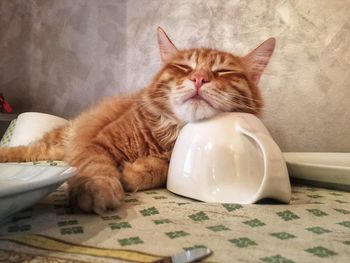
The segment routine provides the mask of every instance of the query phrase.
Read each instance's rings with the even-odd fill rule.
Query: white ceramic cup
[[[215,117],[202,121],[188,124],[181,130],[173,150],[169,166],[167,186],[168,190],[183,196],[207,202],[250,204],[265,198],[270,198],[289,203],[291,195],[291,188],[286,163],[280,150],[263,124],[255,115],[244,113],[222,113]]]
[[[31,112],[26,112],[18,115],[13,133],[9,146],[12,147],[22,145],[27,145],[39,139],[47,132],[59,126],[67,123],[68,121],[60,117],[48,114],[43,113]]]

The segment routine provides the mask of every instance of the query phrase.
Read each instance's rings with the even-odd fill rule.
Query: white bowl
[[[59,126],[64,125],[68,123],[68,121],[60,117],[48,114],[35,112],[26,112],[18,115],[11,139],[9,145],[11,147],[22,145],[26,145],[39,139],[47,132],[48,132]]]
[[[319,152],[284,152],[284,157],[286,161],[290,176],[301,182],[324,187],[350,191],[350,153]]]
[[[14,164],[10,163],[8,164],[0,163],[0,221],[3,221],[11,215],[21,210],[31,206],[44,197],[56,189],[65,181],[76,173],[76,168],[65,166],[54,166],[34,165]]]

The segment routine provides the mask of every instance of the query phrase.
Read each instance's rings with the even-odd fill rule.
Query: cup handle
[[[290,184],[286,164],[281,152],[278,146],[272,138],[268,135],[264,133],[254,130],[250,129],[245,123],[239,123],[237,126],[238,131],[255,141],[255,142],[260,148],[263,155],[264,165],[264,174],[262,183],[259,192],[262,196],[258,199],[270,197],[278,199],[287,203],[290,201],[290,197],[291,193]],[[284,188],[280,183],[281,179],[283,180],[287,180],[284,185],[286,185]],[[269,196],[263,196],[264,194]]]

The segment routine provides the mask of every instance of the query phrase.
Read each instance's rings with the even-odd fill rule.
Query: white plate
[[[76,173],[76,168],[65,166],[52,166],[34,165],[12,164],[8,164],[0,163],[0,222],[14,213],[31,206],[57,188],[65,181]]]
[[[283,153],[287,164],[288,170],[291,177],[297,179],[313,184],[326,187],[340,189],[350,191],[350,153],[337,153],[315,152],[287,152]]]

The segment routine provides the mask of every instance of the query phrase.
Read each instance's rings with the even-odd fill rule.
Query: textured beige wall
[[[180,0],[82,1],[53,0],[47,1],[3,1],[0,5],[0,48],[14,42],[25,56],[29,49],[28,68],[13,59],[8,60],[10,68],[17,64],[27,77],[18,74],[18,78],[14,78],[14,72],[7,69],[8,65],[0,58],[0,89],[14,97],[16,85],[5,81],[13,77],[12,83],[20,82],[23,92],[29,93],[29,103],[25,108],[68,116],[72,116],[101,97],[136,90],[146,85],[160,66],[154,31],[158,25],[162,26],[180,48],[203,46],[214,47],[243,55],[268,37],[273,36],[278,40],[276,50],[260,86],[266,101],[266,107],[263,120],[280,146],[285,151],[350,151],[350,51],[350,2],[346,0],[283,1],[259,0],[240,1],[236,0]],[[25,22],[29,12],[30,22],[30,42],[20,45],[21,39],[27,40]],[[0,56],[11,57],[7,51],[0,50]],[[10,23],[11,19],[18,21],[15,26]],[[7,13],[16,8],[11,17]],[[20,37],[12,35],[19,30]],[[27,7],[27,13],[22,14]]]
[[[318,0],[314,1],[216,1],[145,1],[129,1],[127,18],[128,54],[128,86],[140,86],[151,78],[152,73],[158,68],[158,59],[154,34],[154,28],[161,24],[179,47],[200,46],[210,46],[240,54],[244,54],[268,37],[273,36],[277,38],[277,47],[266,74],[262,79],[260,86],[266,101],[266,108],[263,120],[282,149],[286,151],[350,151],[350,113],[348,109],[350,104],[350,1],[339,1]],[[140,77],[130,73],[136,69]]]
[[[14,108],[22,109],[31,107],[31,102],[29,96],[30,91],[29,86],[29,57],[30,31],[31,17],[28,11],[30,8],[30,2],[21,0],[6,1],[0,0],[0,92],[4,93]]]
[[[105,1],[86,0],[62,1],[56,0],[33,1],[32,17],[31,67],[30,71],[31,77],[30,88],[33,96],[31,97],[36,111],[51,111],[57,114],[70,117],[77,114],[100,98],[120,93],[121,89],[125,87],[126,65],[126,1],[103,0]]]
[[[0,89],[6,96],[18,112],[30,110],[56,114],[61,116],[70,117],[76,115],[100,98],[125,91],[126,69],[126,1],[105,0],[101,1],[87,0],[0,0]]]

